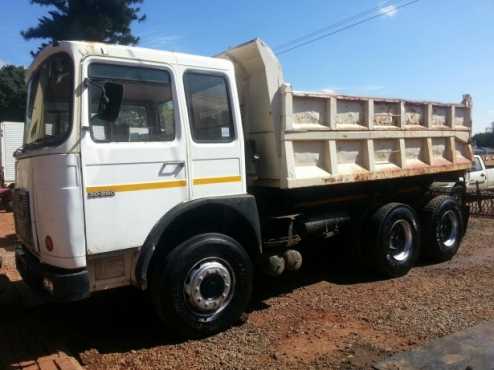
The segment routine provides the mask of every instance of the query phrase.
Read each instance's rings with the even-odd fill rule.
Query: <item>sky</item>
[[[236,0],[183,0],[179,2],[162,0],[145,0],[141,9],[147,16],[146,21],[132,26],[134,34],[141,37],[140,46],[205,55],[215,55],[231,46],[259,37],[275,47],[364,11],[379,7],[383,16],[329,37],[279,56],[284,69],[285,80],[297,90],[326,90],[346,94],[407,98],[451,102],[460,102],[464,93],[472,94],[474,105],[474,132],[483,132],[494,118],[494,0],[422,0],[398,10],[394,4],[406,3],[406,0]],[[23,41],[20,31],[36,24],[38,18],[46,14],[48,8],[31,5],[29,0],[0,0],[3,15],[0,24],[0,64],[29,65],[32,60],[29,52],[36,49],[41,41]]]

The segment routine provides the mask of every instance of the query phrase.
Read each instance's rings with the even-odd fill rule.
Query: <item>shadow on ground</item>
[[[99,293],[85,301],[68,304],[40,304],[36,297],[30,296],[30,290],[21,282],[12,282],[0,274],[0,311],[5,314],[0,315],[0,366],[20,360],[31,360],[33,356],[39,356],[51,351],[68,350],[75,356],[89,349],[95,349],[100,353],[126,352],[162,345],[181,343],[175,334],[167,331],[154,314],[149,298],[146,294],[135,289],[128,288]],[[373,282],[380,279],[376,276],[365,272],[348,256],[336,252],[334,242],[331,246],[311,245],[304,254],[304,265],[301,271],[279,279],[269,278],[258,274],[253,298],[249,312],[269,308],[265,301],[269,298],[285,294],[295,289],[322,281],[347,285]]]

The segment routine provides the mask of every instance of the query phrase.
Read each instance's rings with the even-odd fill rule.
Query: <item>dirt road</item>
[[[494,220],[473,219],[459,255],[452,261],[444,264],[418,266],[405,278],[382,281],[360,271],[336,252],[342,245],[309,248],[303,271],[281,280],[259,280],[247,321],[219,335],[198,341],[180,342],[164,329],[153,315],[145,294],[129,289],[99,294],[87,301],[68,305],[38,305],[29,296],[12,267],[12,225],[10,215],[0,213],[0,255],[7,257],[0,274],[0,289],[11,293],[11,300],[2,304],[0,319],[0,367],[13,363],[15,357],[27,360],[40,348],[46,353],[69,350],[87,369],[227,369],[301,369],[369,369],[377,360],[427,341],[494,318]]]

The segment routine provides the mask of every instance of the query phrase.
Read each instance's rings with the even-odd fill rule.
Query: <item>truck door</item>
[[[491,190],[492,189],[494,189],[494,167],[493,167],[490,165],[486,165],[486,163],[484,160],[484,165],[486,169],[485,171],[487,179],[487,188]]]
[[[192,190],[191,194],[193,199],[205,197],[241,194],[246,192],[243,146],[243,133],[241,129],[241,121],[233,74],[226,74],[194,70],[185,71],[183,80],[186,99],[190,132],[190,156],[192,183]]]
[[[189,191],[187,185],[187,168],[185,140],[178,111],[173,69],[159,65],[110,63],[102,59],[93,58],[85,63],[83,70],[86,77],[83,95],[81,152],[83,168],[85,216],[88,255],[141,246],[155,223],[169,210],[178,204],[189,199]],[[117,112],[117,117],[112,117],[112,113]]]
[[[469,182],[468,180],[468,185],[469,189],[473,190],[477,190],[477,183],[480,190],[486,189],[487,185],[487,179],[486,172],[481,159],[476,155],[472,164],[472,168],[468,176]]]

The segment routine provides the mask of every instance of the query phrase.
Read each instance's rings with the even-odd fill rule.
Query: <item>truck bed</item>
[[[473,156],[469,143],[472,125],[470,96],[465,95],[461,103],[447,103],[339,95],[317,92],[296,91],[284,81],[281,67],[275,55],[263,41],[257,39],[224,52],[221,56],[229,59],[235,64],[246,135],[248,159],[247,165],[251,184],[284,188],[295,188],[379,180],[439,173],[464,171],[470,168]]]

